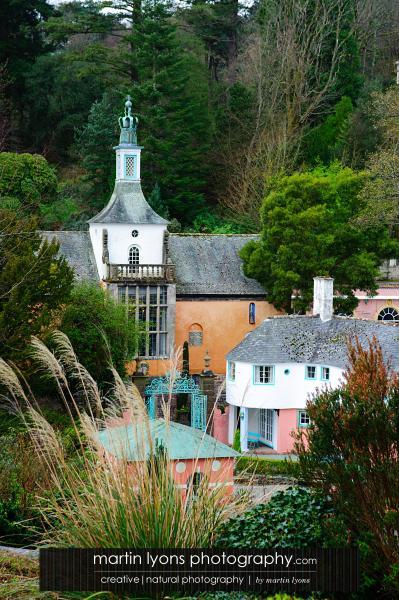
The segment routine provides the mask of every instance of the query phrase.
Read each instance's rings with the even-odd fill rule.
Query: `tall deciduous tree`
[[[356,173],[350,169],[334,164],[329,167],[283,177],[276,182],[274,188],[264,200],[261,211],[262,228],[259,242],[249,242],[241,251],[246,275],[258,279],[267,291],[269,300],[276,306],[290,312],[294,310],[304,311],[309,308],[313,290],[313,277],[322,275],[335,277],[336,289],[347,298],[339,302],[339,311],[351,312],[357,303],[353,290],[359,289],[375,291],[381,259],[394,255],[398,248],[397,242],[389,238],[387,227],[383,225],[375,225],[361,231],[354,221],[363,206],[358,197],[359,191],[367,176],[363,173]]]
[[[394,86],[381,93],[373,94],[373,108],[375,128],[379,131],[380,137],[379,149],[370,157],[368,165],[370,173],[370,179],[366,182],[361,194],[365,204],[364,209],[359,217],[358,221],[367,227],[371,223],[386,223],[397,230],[399,219],[399,91],[398,86]]]

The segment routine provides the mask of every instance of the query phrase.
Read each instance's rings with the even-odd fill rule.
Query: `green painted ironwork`
[[[185,393],[191,395],[191,426],[196,429],[206,431],[207,403],[207,396],[203,394],[199,386],[195,383],[194,379],[184,374],[178,374],[178,376],[167,374],[165,377],[155,378],[145,387],[145,399],[147,409],[150,419],[155,419],[156,415],[157,397],[163,397],[166,399],[172,395],[181,393]]]
[[[119,144],[137,144],[137,132],[138,118],[131,113],[132,107],[131,97],[128,94],[125,104],[125,115],[119,118],[119,125],[121,130]]]

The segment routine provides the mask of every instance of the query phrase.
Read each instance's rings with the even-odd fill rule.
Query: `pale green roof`
[[[145,456],[148,457],[150,452],[149,436],[151,436],[153,444],[163,445],[170,459],[186,459],[235,457],[239,454],[233,449],[200,430],[184,425],[173,422],[167,422],[163,419],[149,420],[149,434],[148,436],[145,423],[132,424],[104,429],[98,435],[99,441],[108,452],[119,458],[125,458],[132,461],[143,460],[143,442],[145,446]]]

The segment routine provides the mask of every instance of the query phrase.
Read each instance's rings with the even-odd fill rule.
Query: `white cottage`
[[[333,279],[319,277],[314,279],[314,316],[292,315],[271,317],[266,319],[227,355],[226,396],[229,406],[229,442],[232,443],[235,430],[240,429],[241,447],[244,452],[252,445],[264,445],[278,453],[292,452],[293,443],[292,432],[299,427],[308,427],[309,421],[306,406],[307,399],[319,389],[325,386],[338,387],[347,364],[347,341],[356,337],[364,345],[374,336],[380,341],[385,357],[390,359],[395,367],[399,366],[399,323],[378,321],[371,321],[333,316]]]

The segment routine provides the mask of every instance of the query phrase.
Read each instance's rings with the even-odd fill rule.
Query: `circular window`
[[[132,237],[136,238],[134,237],[138,237],[138,230],[132,230],[133,231],[131,233]]]
[[[214,460],[212,464],[212,471],[216,471],[220,470],[221,466],[221,462],[217,460]]]
[[[387,307],[382,309],[378,315],[378,320],[389,321],[399,321],[399,311],[392,307]]]
[[[290,371],[288,368],[284,370],[284,374],[287,375],[291,372]]]
[[[178,462],[176,465],[176,471],[179,473],[183,473],[186,469],[186,464],[183,462]]]

